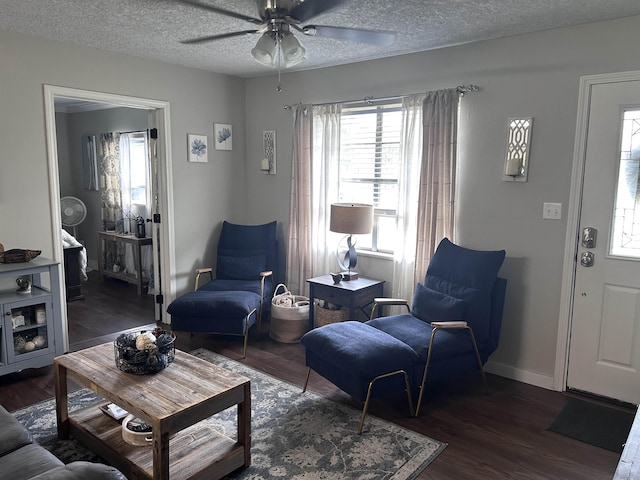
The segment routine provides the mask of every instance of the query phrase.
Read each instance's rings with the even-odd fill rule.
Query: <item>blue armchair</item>
[[[373,318],[378,306],[406,304],[407,313],[372,319],[364,323],[352,321],[327,325],[309,332],[300,339],[306,350],[307,379],[304,386],[305,390],[312,369],[364,404],[358,433],[361,433],[370,399],[403,389],[407,392],[408,403],[412,405],[412,393],[419,393],[414,415],[419,416],[427,379],[432,383],[451,379],[471,371],[479,371],[486,390],[483,366],[489,356],[498,347],[506,289],[506,280],[497,276],[504,259],[505,251],[480,251],[463,248],[443,238],[432,258],[423,283],[417,286],[410,309],[408,302],[398,299],[376,299],[372,313]]]
[[[276,222],[259,225],[239,225],[224,221],[217,249],[217,261],[215,279],[212,268],[201,268],[196,270],[195,290],[179,297],[170,304],[166,311],[171,315],[171,329],[176,331],[200,332],[231,335],[239,335],[244,337],[243,358],[246,354],[249,329],[257,322],[259,331],[261,320],[270,310],[270,302],[274,289],[273,277],[277,267],[278,254],[276,235]],[[211,279],[200,287],[201,277],[207,273]]]

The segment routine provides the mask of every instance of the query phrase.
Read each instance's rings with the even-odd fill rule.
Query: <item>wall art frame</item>
[[[214,123],[214,141],[216,150],[222,150],[231,151],[233,146],[233,139],[232,124]]]
[[[200,163],[204,163],[208,162],[208,156],[207,137],[206,135],[192,134],[188,134],[188,155],[187,157],[189,162]]]

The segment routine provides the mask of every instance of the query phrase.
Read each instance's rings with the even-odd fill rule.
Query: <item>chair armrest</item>
[[[213,271],[212,267],[206,267],[202,268],[197,268],[196,271],[195,287],[194,290],[198,290],[199,286],[199,283],[200,275],[204,273],[209,273],[210,275],[211,280],[213,280]]]
[[[405,299],[395,298],[391,298],[377,297],[379,298],[374,298],[373,305],[371,310],[370,319],[376,318],[375,317],[378,306],[392,306],[394,305],[405,306],[409,312],[410,310],[409,303]]]
[[[392,305],[408,305],[408,304],[407,300],[398,298],[374,298],[374,303],[376,303],[383,306]]]
[[[260,276],[264,278],[264,277],[271,276],[273,275],[273,271],[262,271],[264,272],[260,272]]]
[[[431,326],[435,328],[452,329],[460,329],[467,328],[467,321],[440,321],[442,322],[436,321],[438,322],[431,322]]]

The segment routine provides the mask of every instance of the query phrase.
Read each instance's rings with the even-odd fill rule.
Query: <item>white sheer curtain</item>
[[[336,270],[335,249],[336,244],[335,235],[329,231],[330,215],[330,205],[338,201],[338,187],[340,140],[340,126],[341,104],[314,106],[313,111],[313,136],[312,189],[313,200],[311,218],[311,231],[312,275],[320,275]]]
[[[417,180],[420,174],[421,166],[422,134],[422,109],[426,94],[418,94],[403,98],[403,122],[401,136],[401,170],[399,180],[399,196],[397,214],[397,239],[394,254],[393,284],[392,297],[411,299],[415,285],[414,276],[418,214],[418,194],[419,186]]]
[[[340,145],[340,122],[341,104],[319,106],[299,105],[294,108],[294,123],[291,188],[287,264],[285,280],[289,289],[295,293],[308,295],[308,286],[306,279],[335,270],[335,255],[331,236],[336,235],[329,232],[330,212],[330,205],[338,200],[338,168]]]
[[[312,277],[311,232],[312,206],[311,191],[311,157],[312,107],[308,105],[298,105],[293,108],[293,141],[289,227],[286,276],[285,281],[289,289],[296,294],[308,296],[308,284],[305,280]]]
[[[423,158],[420,180],[419,201],[418,209],[420,213],[418,220],[416,258],[415,282],[422,281],[426,272],[429,262],[439,242],[446,236],[454,242],[454,209],[457,143],[457,130],[459,97],[456,88],[429,92],[424,103],[423,123],[424,127]]]

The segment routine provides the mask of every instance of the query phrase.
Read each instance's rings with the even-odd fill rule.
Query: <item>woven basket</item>
[[[330,310],[322,307],[317,304],[316,303],[314,311],[314,326],[318,327],[332,323],[341,322],[349,319],[349,315],[348,310],[344,309],[334,310]]]

